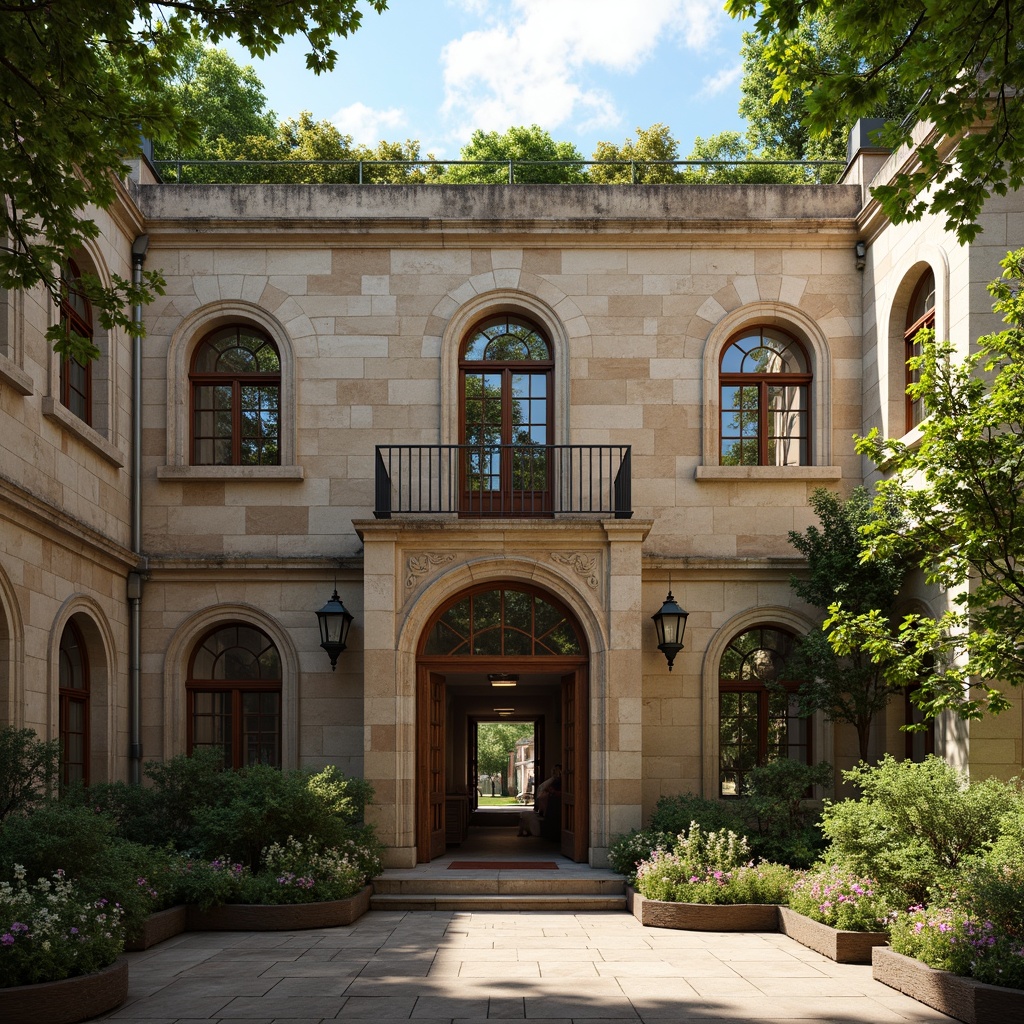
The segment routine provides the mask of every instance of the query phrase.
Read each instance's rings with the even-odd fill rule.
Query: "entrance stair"
[[[575,863],[562,856],[557,846],[538,837],[517,837],[513,829],[470,825],[467,839],[430,863],[407,869],[389,869],[376,879],[370,908],[375,910],[494,911],[540,910],[601,911],[626,910],[624,877],[612,871]]]

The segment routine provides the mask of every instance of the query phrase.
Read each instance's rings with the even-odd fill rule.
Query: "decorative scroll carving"
[[[407,560],[407,576],[405,582],[406,589],[412,589],[420,578],[424,576],[434,568],[448,564],[457,556],[453,553],[444,553],[426,552],[426,553],[410,555]]]
[[[555,561],[570,568],[592,589],[596,590],[599,584],[597,556],[578,552],[552,552],[550,557]]]

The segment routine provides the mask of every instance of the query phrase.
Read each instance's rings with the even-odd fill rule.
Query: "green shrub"
[[[688,833],[679,836],[674,850],[659,850],[638,865],[636,876],[636,888],[645,898],[674,902],[687,902],[713,904],[761,903],[785,903],[793,878],[793,872],[786,866],[764,862],[756,865],[750,859],[750,850],[746,839],[730,831],[705,832],[698,823],[692,823]]]
[[[939,758],[930,757],[919,763],[897,761],[888,755],[876,766],[861,765],[843,775],[862,789],[862,797],[825,806],[821,825],[831,844],[826,858],[852,871],[875,878],[895,906],[927,905],[930,892],[955,890],[962,870],[984,854],[999,838],[1001,820],[1020,806],[1021,795],[1014,785],[993,779],[970,783],[963,773]]]
[[[778,758],[753,768],[747,773],[748,795],[741,808],[748,817],[748,833],[754,854],[764,859],[786,863],[795,867],[807,867],[820,857],[825,845],[818,820],[820,813],[818,806],[808,802],[808,795],[815,786],[830,791],[834,772],[828,761],[809,766],[786,758]]]
[[[649,857],[658,849],[671,849],[674,845],[676,836],[650,828],[640,830],[633,830],[627,834],[616,838],[609,848],[608,855],[610,869],[626,876],[630,885],[635,879],[635,875],[638,864]]]
[[[17,729],[7,726],[0,729],[0,823],[12,815],[23,813],[56,796],[60,761],[60,740],[41,741],[32,729]]]
[[[855,876],[836,865],[818,867],[795,879],[789,898],[789,905],[796,912],[840,930],[861,931],[886,931],[890,920],[890,909],[874,880]]]
[[[265,868],[260,874],[243,877],[240,894],[241,901],[268,904],[290,904],[344,899],[358,893],[367,882],[364,858],[352,842],[338,849],[319,851],[293,837],[283,844],[272,844],[263,854]]]
[[[676,836],[688,831],[692,822],[697,822],[704,831],[730,830],[744,832],[746,823],[742,802],[738,801],[729,803],[723,801],[709,799],[688,793],[660,797],[648,824],[648,831]]]
[[[105,900],[91,901],[61,871],[34,884],[27,882],[25,868],[18,864],[13,871],[13,883],[0,882],[0,988],[60,980],[69,977],[93,973],[113,963],[123,949],[124,935],[119,909]]]
[[[221,904],[247,902],[241,898],[242,884],[248,873],[245,867],[225,856],[208,859],[185,859],[180,863],[176,883],[177,898],[181,902],[195,905],[204,911]]]

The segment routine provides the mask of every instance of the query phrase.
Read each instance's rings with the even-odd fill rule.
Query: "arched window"
[[[460,362],[460,441],[464,447],[462,463],[462,509],[469,515],[551,515],[549,446],[553,443],[552,386],[553,361],[549,342],[539,328],[524,319],[509,315],[494,316],[478,324],[464,341]]]
[[[427,632],[423,653],[428,655],[463,656],[581,656],[584,652],[577,628],[570,614],[547,598],[528,589],[505,586],[486,589],[461,597],[444,609]]]
[[[233,325],[216,330],[203,339],[194,352],[190,375],[192,420],[191,461],[193,465],[234,465],[247,466],[278,465],[280,461],[280,406],[281,372],[279,353],[272,341],[261,332],[249,326]]]
[[[281,662],[275,644],[260,630],[250,625],[234,624],[221,627],[208,634],[196,648],[191,658],[186,686],[188,695],[188,750],[211,748],[222,752],[225,767],[237,767],[257,763],[281,765]]]
[[[90,751],[89,720],[90,686],[88,656],[81,632],[73,621],[69,621],[62,632],[59,648],[59,730],[62,758],[62,780],[64,785],[76,783],[88,784]]]
[[[797,340],[779,328],[753,326],[732,339],[722,354],[720,365],[720,464],[724,466],[793,466],[810,464],[809,394],[812,378],[807,354]]]
[[[60,311],[62,328],[69,334],[77,335],[92,344],[94,335],[91,306],[82,289],[81,274],[77,265],[72,259],[62,267],[61,280],[61,302]],[[60,402],[76,416],[91,426],[92,420],[92,364],[66,355],[61,361],[60,376]]]
[[[811,739],[810,720],[798,714],[795,692],[800,682],[787,675],[787,660],[793,651],[794,637],[787,632],[773,627],[756,627],[737,636],[729,644],[722,657],[719,674],[719,796],[740,796],[746,792],[746,773],[755,766],[779,758],[785,758],[811,764]]]
[[[929,268],[922,276],[915,289],[908,308],[904,338],[904,358],[906,369],[905,389],[920,380],[920,370],[911,367],[910,360],[922,354],[922,347],[917,334],[924,329],[935,329],[935,279],[933,271]],[[915,400],[908,393],[906,397],[906,430],[910,431],[925,418],[925,409],[923,400],[919,398]]]

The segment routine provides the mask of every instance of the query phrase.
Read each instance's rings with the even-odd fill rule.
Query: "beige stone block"
[[[390,276],[386,274],[362,274],[360,281],[360,290],[363,295],[390,295]]]
[[[306,534],[308,530],[308,508],[293,506],[253,506],[245,509],[245,534],[253,535]]]
[[[627,269],[627,253],[623,250],[598,250],[584,249],[563,251],[561,255],[561,272],[569,274],[604,274],[625,273]],[[524,257],[524,270],[526,266]]]
[[[650,360],[642,358],[624,358],[620,359],[604,358],[590,358],[587,364],[587,376],[594,380],[605,379],[643,379],[649,376]]]
[[[392,275],[404,274],[413,275],[454,275],[467,276],[472,273],[472,254],[466,250],[437,250],[399,249],[391,251],[390,271]]]

